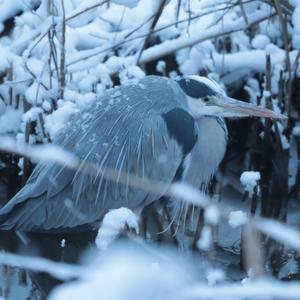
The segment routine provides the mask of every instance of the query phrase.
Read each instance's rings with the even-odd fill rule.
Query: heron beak
[[[249,116],[261,117],[273,119],[277,119],[286,120],[287,118],[286,116],[282,114],[266,108],[249,103],[248,103],[231,98],[226,96],[224,100],[224,108],[229,110],[240,115]]]

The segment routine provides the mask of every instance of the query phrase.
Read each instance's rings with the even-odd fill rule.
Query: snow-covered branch
[[[167,55],[175,52],[187,47],[191,47],[199,43],[216,38],[221,36],[228,35],[235,32],[243,30],[250,27],[271,17],[274,16],[274,13],[267,12],[259,10],[247,16],[249,24],[245,23],[245,19],[241,17],[236,20],[232,20],[231,22],[226,22],[226,26],[225,28],[222,22],[221,22],[196,34],[191,35],[178,38],[178,39],[167,41],[159,45],[148,48],[143,54],[140,63],[147,63],[154,60],[158,59]]]

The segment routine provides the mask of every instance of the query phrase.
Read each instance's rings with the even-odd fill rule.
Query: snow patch
[[[131,8],[132,8],[136,7],[139,1],[140,0],[112,0],[112,2],[116,4],[125,6]]]
[[[120,207],[122,208],[110,210],[104,217],[96,239],[96,244],[99,249],[104,250],[112,243],[125,228],[126,224],[130,229],[134,229],[137,234],[139,231],[138,216],[133,213],[130,209],[125,207]]]
[[[259,49],[264,49],[270,42],[270,38],[268,36],[261,34],[257,34],[259,35],[256,35],[253,39],[251,43],[254,48]]]
[[[17,110],[11,107],[12,106],[7,106],[3,114],[1,115],[0,116],[0,134],[13,133],[17,133],[20,127],[21,120],[22,116],[22,112],[21,110]],[[0,103],[1,105],[1,101]]]
[[[55,111],[52,114],[45,117],[45,127],[50,136],[53,141],[57,138],[59,133],[60,133],[61,129],[63,129],[68,121],[72,115],[79,111],[76,107],[74,103],[67,101],[69,102],[62,102],[62,105]]]
[[[230,227],[235,228],[239,227],[246,224],[248,220],[247,214],[245,212],[241,211],[231,211],[229,215],[229,222],[228,222]]]
[[[261,176],[259,172],[253,171],[246,171],[241,174],[240,179],[241,182],[244,187],[245,191],[246,191],[249,193],[249,197],[252,197],[254,190],[255,187],[257,186],[258,182],[261,178]]]
[[[204,213],[205,219],[205,221],[209,224],[213,225],[217,225],[219,221],[220,217],[220,213],[216,205],[211,205],[206,208]]]
[[[204,226],[201,233],[201,236],[197,243],[197,247],[202,250],[207,251],[211,249],[212,241],[212,232],[211,227],[207,226]]]

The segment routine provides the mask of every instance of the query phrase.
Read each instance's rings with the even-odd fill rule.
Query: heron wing
[[[172,109],[176,102],[170,107],[159,105],[155,100],[176,97],[174,86],[165,87],[165,82],[160,82],[164,87],[155,85],[151,88],[151,82],[146,82],[148,90],[141,86],[113,91],[98,101],[94,110],[88,109],[83,113],[75,115],[57,141],[66,149],[74,152],[82,162],[79,168],[75,171],[52,163],[38,165],[24,188],[4,207],[0,211],[0,228],[5,229],[15,228],[26,231],[51,231],[75,228],[85,224],[91,224],[102,218],[108,210],[125,206],[133,209],[143,204],[149,203],[162,195],[150,192],[133,185],[127,174],[132,174],[138,177],[166,183],[171,183],[182,160],[182,149],[174,137],[169,134],[162,112]],[[106,169],[115,170],[115,178],[106,178]],[[94,165],[95,173],[86,172],[86,164]]]

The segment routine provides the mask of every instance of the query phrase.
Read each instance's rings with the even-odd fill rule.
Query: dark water
[[[88,250],[93,249],[97,231],[62,234],[30,233],[17,233],[10,231],[0,231],[0,250],[28,256],[34,256],[46,258],[57,262],[78,263],[83,254]],[[8,267],[2,267],[1,281],[2,289],[2,296],[15,300],[32,299],[45,299],[54,287],[62,283],[62,282],[45,273],[40,273]]]
[[[33,256],[45,258],[53,261],[69,263],[79,263],[86,251],[95,249],[95,239],[98,231],[89,231],[74,233],[57,234],[37,233],[16,233],[12,231],[0,231],[0,250],[27,256]],[[46,299],[50,292],[58,285],[62,282],[52,277],[47,273],[39,273],[16,268],[4,267],[0,267],[2,270],[0,277],[0,285],[2,294],[6,299],[17,300],[26,300],[24,299],[37,300]],[[192,254],[197,264],[204,261],[210,266],[217,268],[225,269],[230,275],[228,279],[234,281],[238,281],[246,276],[240,267],[240,260],[239,255],[233,254],[232,252],[223,250],[222,247],[216,247],[213,251],[204,255],[196,251]],[[154,232],[152,242],[161,243],[174,244],[174,239],[169,236],[171,232],[166,232],[162,234],[157,234],[157,232],[162,232],[164,228],[156,227],[155,218],[151,214],[151,208],[149,214],[147,208],[142,215],[147,222],[147,229]],[[227,236],[228,232],[222,232],[222,234]],[[185,249],[189,255],[191,250]],[[230,198],[235,198],[231,194]]]
[[[58,262],[73,263],[81,263],[81,258],[88,252],[95,249],[95,240],[97,231],[82,232],[78,233],[58,234],[34,233],[26,233],[4,232],[0,231],[0,249],[11,253],[15,253],[27,256],[32,256],[41,257]],[[13,300],[39,300],[46,299],[50,292],[58,285],[64,283],[46,273],[39,273],[16,268],[2,267],[2,272],[0,280],[2,290],[2,294],[5,298]],[[239,256],[226,251],[219,247],[217,247],[212,251],[202,254],[197,251],[184,251],[188,258],[192,258],[197,266],[204,269],[212,267],[225,270],[230,274],[230,278],[226,278],[231,281],[239,281],[246,276],[240,268],[239,261]]]

